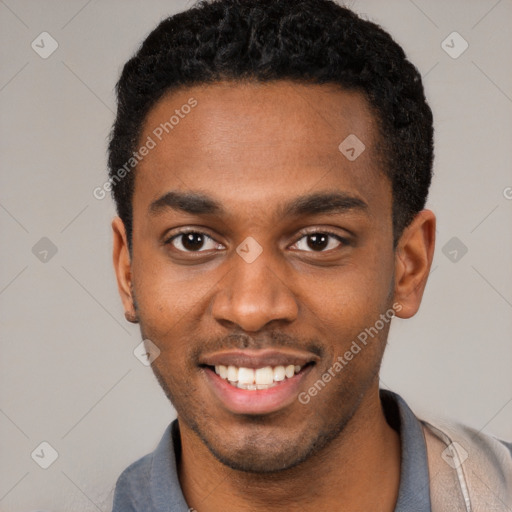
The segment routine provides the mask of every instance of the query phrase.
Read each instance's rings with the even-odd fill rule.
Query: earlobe
[[[138,323],[138,317],[135,308],[134,303],[130,253],[129,252],[125,227],[123,222],[119,217],[115,217],[112,222],[113,238],[113,262],[117,280],[118,289],[125,311],[125,316],[126,320],[132,323]]]
[[[125,311],[125,319],[131,323],[139,323],[139,321],[138,317],[134,311]]]
[[[396,313],[399,318],[410,318],[418,311],[429,274],[434,254],[435,242],[436,219],[434,213],[429,210],[423,210],[418,213],[409,226],[405,228],[399,241],[395,253],[395,291],[394,300],[401,305],[401,309]]]

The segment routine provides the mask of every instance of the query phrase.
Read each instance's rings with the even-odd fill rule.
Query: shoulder
[[[484,453],[490,456],[497,456],[504,457],[505,460],[512,460],[512,442],[507,441],[490,434],[486,434],[481,431],[456,421],[444,418],[438,418],[428,421],[419,419],[423,426],[439,436],[444,437],[446,442],[458,442],[464,449],[464,444],[469,449],[475,451]]]
[[[153,458],[153,452],[130,464],[120,475],[117,480],[115,488],[113,508],[113,512],[134,512],[141,511],[146,509],[151,498],[150,493],[150,475]]]
[[[115,485],[113,512],[155,512],[163,510],[188,510],[182,493],[177,472],[176,456],[181,450],[178,422],[174,420],[169,424],[155,450],[134,462],[123,471],[119,477]]]
[[[433,504],[433,510],[445,510],[448,503],[450,510],[504,510],[503,505],[512,511],[512,444],[495,436],[487,434],[456,421],[437,418],[429,421],[419,419],[423,427],[428,456],[429,472],[436,477],[431,479],[431,497]]]

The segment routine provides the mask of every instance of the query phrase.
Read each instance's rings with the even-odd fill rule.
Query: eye
[[[171,245],[179,251],[186,253],[198,253],[223,248],[222,244],[217,243],[212,237],[203,232],[190,230],[192,231],[181,231],[173,235],[165,241],[165,245]],[[328,231],[316,231],[312,232],[307,232],[303,233],[301,238],[294,244],[299,251],[314,252],[327,252],[348,244],[347,240],[339,235]]]
[[[175,234],[165,241],[165,245],[170,244],[181,252],[203,252],[217,248],[222,245],[218,243],[205,233],[197,231],[182,231]],[[208,243],[211,246],[204,249],[204,245]]]
[[[307,252],[324,252],[338,248],[343,245],[348,244],[347,240],[337,234],[326,231],[316,231],[314,232],[304,233],[302,237],[295,243],[299,250],[304,250]]]

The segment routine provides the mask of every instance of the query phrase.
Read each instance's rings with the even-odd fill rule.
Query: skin
[[[430,210],[422,210],[401,235],[397,248],[393,249],[391,184],[380,169],[375,148],[378,138],[375,121],[363,96],[328,85],[299,85],[284,81],[267,84],[225,82],[183,89],[163,97],[147,115],[141,142],[193,96],[199,103],[137,166],[133,203],[133,249],[130,255],[122,220],[113,219],[114,263],[120,293],[128,320],[140,323],[142,336],[153,341],[161,351],[151,367],[177,411],[183,448],[177,469],[187,503],[199,511],[253,511],[278,509],[310,511],[326,510],[393,511],[398,495],[400,468],[400,436],[386,423],[379,397],[379,371],[389,328],[389,323],[305,406],[297,400],[270,414],[233,414],[213,394],[198,360],[205,354],[226,349],[258,349],[272,347],[309,353],[316,362],[300,383],[300,391],[307,391],[350,348],[351,342],[396,303],[398,317],[409,318],[418,310],[433,258],[436,218]],[[286,217],[277,208],[303,194],[327,191],[344,193],[364,201],[366,208]],[[226,211],[222,214],[190,214],[167,207],[150,214],[150,204],[169,191],[197,191],[216,199]],[[210,235],[198,249],[187,253],[181,237],[165,245],[169,237],[185,227]],[[337,147],[350,134],[355,134],[367,147],[355,161],[349,161]],[[250,235],[261,245],[262,253],[250,264],[240,257],[235,249]],[[320,250],[303,231],[325,229],[348,239],[346,244],[331,237]]]

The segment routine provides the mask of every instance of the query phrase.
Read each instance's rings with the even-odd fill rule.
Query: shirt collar
[[[388,423],[400,434],[401,454],[401,463],[399,493],[394,512],[408,512],[412,510],[416,512],[431,512],[430,493],[430,486],[426,445],[421,424],[402,397],[392,391],[380,389],[380,396],[383,409]]]
[[[150,471],[150,493],[153,507],[155,511],[187,511],[189,509],[182,492],[178,477],[177,462],[181,454],[181,444],[178,421],[174,420],[166,429],[159,444],[154,452],[154,455]]]

